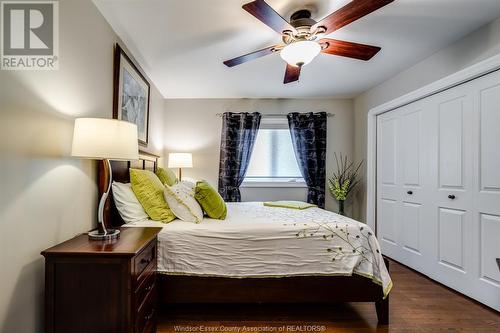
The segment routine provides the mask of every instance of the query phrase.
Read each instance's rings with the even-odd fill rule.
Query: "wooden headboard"
[[[110,161],[111,165],[113,181],[124,183],[130,183],[129,168],[148,170],[155,172],[158,166],[158,160],[159,156],[147,152],[141,151],[139,153],[139,160],[131,161]],[[104,222],[106,227],[118,227],[125,223],[124,222],[119,213],[115,205],[113,197],[112,188],[111,190],[104,208]],[[98,178],[99,198],[105,190],[106,192],[109,176],[104,167],[104,162],[99,162]]]

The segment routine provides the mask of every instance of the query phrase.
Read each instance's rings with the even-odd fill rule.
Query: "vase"
[[[338,214],[343,215],[345,215],[344,208],[344,200],[339,200],[338,203],[338,208],[339,206],[338,213]]]

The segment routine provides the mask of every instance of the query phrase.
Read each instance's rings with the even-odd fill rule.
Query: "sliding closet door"
[[[401,190],[397,179],[399,174],[398,165],[399,154],[397,144],[399,136],[399,116],[397,112],[392,112],[381,115],[377,119],[377,217],[378,221],[384,222],[377,224],[377,234],[381,247],[383,253],[395,259],[400,258],[400,241],[398,236],[400,228],[399,217],[400,194]]]
[[[473,263],[475,271],[473,278],[473,295],[478,295],[478,299],[484,301],[488,304],[494,304],[500,312],[500,268],[497,264],[496,258],[500,258],[500,72],[496,72],[474,81],[473,80],[474,96],[474,106],[477,111],[474,125],[475,133],[473,145],[476,149],[474,163],[475,177],[476,181],[473,189],[474,195],[473,225],[474,224],[473,242],[474,259]]]
[[[426,148],[428,145],[426,130],[426,123],[427,121],[423,102],[416,102],[402,108],[399,112],[399,126],[401,134],[398,141],[398,147],[399,155],[398,164],[401,201],[400,206],[400,242],[402,249],[401,257],[410,266],[416,269],[423,269],[425,264],[423,254],[425,254],[425,237],[429,226],[427,225],[429,220],[425,208],[424,204],[427,198],[426,188],[424,185],[426,181],[425,166],[425,162],[428,158]]]
[[[378,128],[379,138],[377,147],[379,156],[377,170],[379,169],[378,190],[378,220],[384,220],[383,224],[378,225],[378,236],[381,241],[383,252],[396,259],[403,261],[413,268],[420,269],[424,263],[422,257],[424,233],[427,228],[426,223],[427,219],[423,207],[425,195],[423,186],[424,178],[424,166],[426,155],[424,149],[426,145],[424,121],[425,121],[422,104],[418,102],[378,117]]]
[[[467,282],[466,275],[471,274],[473,257],[471,250],[473,243],[473,172],[473,129],[474,115],[472,93],[469,85],[462,85],[428,98],[426,102],[427,110],[431,120],[429,124],[429,135],[432,139],[433,144],[429,145],[429,174],[431,185],[429,193],[432,200],[429,206],[432,228],[428,235],[431,240],[429,244],[432,257],[427,258],[430,264],[429,271],[435,279],[454,288],[463,288]]]

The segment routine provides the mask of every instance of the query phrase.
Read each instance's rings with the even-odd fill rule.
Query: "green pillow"
[[[227,213],[227,209],[226,204],[223,199],[217,191],[206,181],[202,180],[197,182],[195,188],[195,198],[209,217],[215,219],[225,220]]]
[[[170,209],[164,198],[164,187],[160,180],[153,172],[146,170],[130,169],[130,178],[132,190],[148,215],[152,220],[165,222],[169,222],[176,218]]]
[[[172,186],[176,184],[178,182],[175,173],[170,169],[158,168],[156,172],[156,175],[159,179],[164,185]]]

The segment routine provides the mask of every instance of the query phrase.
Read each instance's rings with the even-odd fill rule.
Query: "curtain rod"
[[[261,114],[261,117],[285,117],[288,115],[286,114],[280,114],[274,113],[276,114]],[[327,113],[327,117],[332,117],[336,115],[333,113]],[[216,116],[221,117],[223,116],[223,113],[216,113]]]

